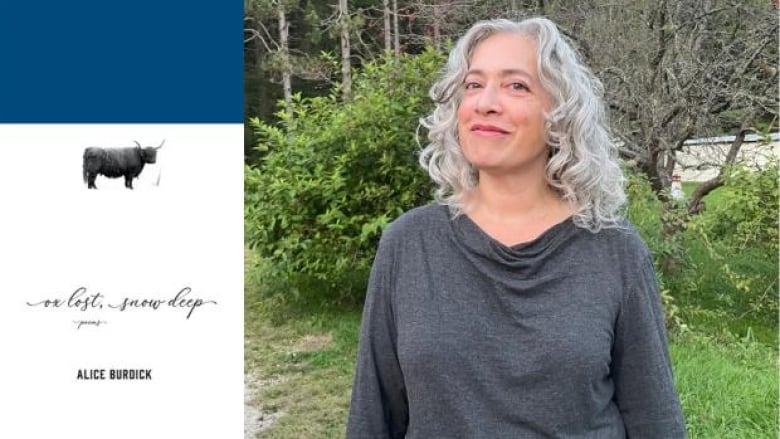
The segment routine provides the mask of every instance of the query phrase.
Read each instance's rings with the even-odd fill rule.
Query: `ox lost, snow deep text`
[[[105,303],[108,307],[122,312],[133,309],[144,309],[157,310],[163,306],[188,309],[186,317],[188,320],[195,310],[202,306],[210,304],[216,305],[217,301],[206,299],[188,297],[193,290],[188,286],[179,290],[173,298],[136,298],[126,297],[118,303]],[[67,299],[55,298],[46,299],[36,302],[27,302],[27,306],[49,308],[75,308],[82,311],[103,309],[106,296],[100,292],[89,293],[86,287],[78,287]]]

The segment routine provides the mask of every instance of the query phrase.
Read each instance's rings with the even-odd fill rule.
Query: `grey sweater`
[[[451,221],[446,206],[435,205],[414,209],[396,220],[383,234],[371,273],[363,317],[347,434],[350,439],[397,438],[424,439],[448,438],[685,438],[685,427],[669,361],[664,320],[649,252],[633,228],[607,229],[595,234],[576,227],[570,219],[556,225],[533,241],[509,248],[493,240],[464,214]]]

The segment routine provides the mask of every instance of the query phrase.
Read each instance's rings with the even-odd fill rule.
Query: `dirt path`
[[[258,406],[257,396],[263,389],[282,382],[282,379],[272,380],[259,380],[245,374],[244,389],[245,401],[244,412],[245,416],[244,427],[244,439],[255,439],[259,432],[270,427],[276,420],[284,414],[283,412],[273,413],[266,413],[262,411],[262,407]]]

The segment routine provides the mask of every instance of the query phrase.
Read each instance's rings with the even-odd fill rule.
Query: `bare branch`
[[[685,105],[681,104],[676,104],[672,109],[668,111],[666,116],[664,116],[662,121],[660,125],[661,128],[666,128],[672,120],[680,114],[686,107]]]
[[[655,83],[660,70],[661,61],[663,60],[667,50],[667,45],[669,38],[666,33],[665,28],[667,21],[667,13],[666,8],[667,2],[663,1],[659,6],[658,13],[658,18],[660,21],[660,26],[655,26],[655,22],[653,19],[653,27],[657,27],[659,29],[658,34],[658,47],[655,55],[650,64],[652,75],[651,79],[648,84],[652,88]]]
[[[706,195],[724,184],[724,171],[734,164],[745,137],[747,133],[753,131],[750,127],[755,117],[755,113],[750,113],[743,121],[740,129],[731,145],[724,161],[721,166],[717,175],[711,179],[699,185],[692,194],[688,206],[688,210],[689,214],[695,214],[700,213],[703,207],[702,200]]]

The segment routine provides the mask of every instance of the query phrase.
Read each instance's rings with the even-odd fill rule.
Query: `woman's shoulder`
[[[448,226],[450,220],[448,207],[436,204],[431,204],[414,208],[404,213],[392,221],[384,230],[382,234],[382,241],[386,243],[397,243],[407,241],[410,237],[417,236],[424,236],[433,232],[439,231]]]
[[[622,218],[615,223],[601,229],[594,236],[601,240],[614,251],[619,252],[621,256],[633,258],[641,258],[650,257],[650,250],[639,232],[630,220],[625,218]]]
[[[405,233],[429,229],[432,227],[437,227],[447,223],[449,220],[449,212],[447,207],[439,204],[428,205],[417,207],[405,212],[389,224],[384,233]]]

